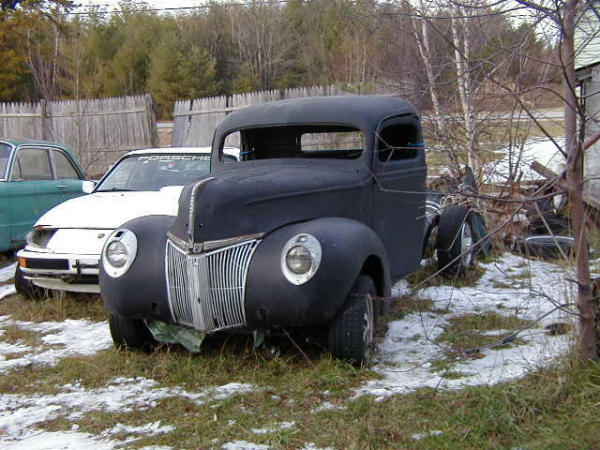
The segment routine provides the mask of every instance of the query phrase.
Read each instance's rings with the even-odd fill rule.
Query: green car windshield
[[[210,154],[182,154],[170,153],[163,154],[132,155],[120,161],[117,165],[96,188],[95,192],[134,191],[156,191],[166,186],[179,186],[187,184],[208,174],[210,169]]]
[[[6,179],[6,173],[9,159],[11,151],[11,147],[8,145],[0,142],[0,179]]]

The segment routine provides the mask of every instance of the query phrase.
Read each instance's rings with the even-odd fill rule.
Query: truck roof
[[[272,126],[281,126],[297,124],[317,124],[348,125],[364,130],[370,130],[376,128],[380,121],[386,117],[406,114],[419,116],[418,110],[407,100],[386,96],[361,96],[349,95],[347,96],[315,97],[282,100],[257,104],[232,113],[227,116],[216,130],[216,135],[223,134],[234,130],[251,127]]]

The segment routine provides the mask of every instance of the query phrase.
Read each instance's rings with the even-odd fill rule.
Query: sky
[[[190,7],[199,6],[205,4],[206,2],[202,0],[144,0],[151,8],[167,8]],[[120,0],[75,0],[74,3],[82,5],[82,7],[92,6],[96,6],[103,10],[109,10],[118,9],[118,4]]]

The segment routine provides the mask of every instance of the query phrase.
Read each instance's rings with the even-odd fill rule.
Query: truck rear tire
[[[130,319],[117,314],[109,314],[109,326],[112,339],[116,347],[120,349],[124,348],[143,351],[149,353],[153,350],[157,343],[144,321],[139,319]]]
[[[436,246],[437,250],[438,266],[443,275],[452,276],[462,276],[467,268],[473,264],[474,254],[475,233],[473,227],[470,210],[463,206],[450,206],[442,212],[438,226],[437,242]]]
[[[360,365],[367,363],[374,344],[375,330],[375,315],[373,303],[373,299],[377,294],[376,288],[372,278],[366,275],[359,275],[353,285],[345,303],[342,313],[336,317],[329,327],[328,346],[334,357],[352,362],[353,364]]]

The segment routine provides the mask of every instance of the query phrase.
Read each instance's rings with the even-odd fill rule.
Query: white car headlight
[[[309,234],[303,233],[297,235],[292,238],[284,245],[281,256],[281,268],[283,273],[290,282],[294,284],[299,285],[307,282],[314,276],[318,269],[321,261],[322,251],[319,241],[313,236]]]
[[[26,239],[27,245],[34,247],[42,248],[46,248],[50,240],[54,234],[58,230],[54,229],[35,228],[27,234]]]
[[[125,274],[135,259],[137,252],[137,239],[135,235],[132,231],[125,229],[121,229],[113,232],[106,241],[102,253],[102,262],[105,272],[110,276],[115,278]]]

